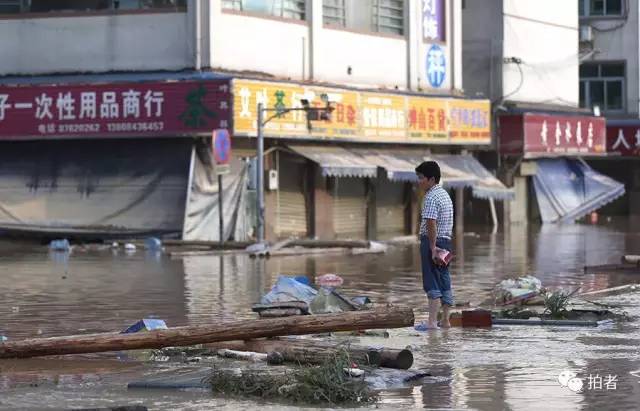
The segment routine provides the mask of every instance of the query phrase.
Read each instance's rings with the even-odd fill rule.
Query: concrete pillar
[[[451,68],[452,86],[451,88],[455,90],[463,90],[463,78],[462,55],[463,32],[462,29],[462,0],[451,0],[448,13],[451,13],[451,18],[452,24],[451,31],[451,35],[448,46],[452,48],[451,56],[452,56],[451,60],[453,67]]]
[[[410,235],[415,234],[415,221],[416,217],[415,194],[414,185],[410,183],[405,183],[404,203],[405,205],[405,234]]]
[[[367,223],[366,232],[367,240],[377,240],[377,179],[371,178],[365,178],[366,190],[366,225]]]
[[[509,202],[505,200],[505,205],[508,205],[509,209],[509,222],[515,224],[528,224],[528,177],[515,176],[513,180],[514,184],[513,186],[515,193],[515,199]]]
[[[632,180],[630,187],[627,187],[629,200],[629,210],[630,224],[634,227],[640,226],[640,164],[634,161]]]
[[[269,242],[277,241],[277,236],[275,231],[277,224],[277,209],[278,203],[277,198],[278,194],[278,190],[269,190],[265,189],[265,240]],[[268,173],[268,170],[277,169],[277,163],[274,158],[277,153],[277,151],[266,156],[264,160],[265,174]],[[265,184],[267,179],[263,177],[263,184]],[[279,174],[282,170],[278,170]]]
[[[335,238],[335,232],[333,222],[333,198],[328,190],[327,177],[322,176],[320,167],[316,165],[314,173],[313,198],[314,196],[312,216],[313,214],[313,224],[312,231],[314,236],[319,239],[328,240]]]
[[[205,1],[206,7],[202,9],[209,16],[205,24],[203,24],[203,37],[203,53],[207,55],[203,57],[203,63],[208,67],[217,67],[216,51],[215,46],[225,40],[224,35],[219,28],[219,23],[222,17],[222,0],[212,0],[208,1]]]
[[[455,237],[460,238],[464,236],[464,188],[456,188],[455,191],[455,208],[454,206],[455,220],[454,224],[455,232]]]
[[[422,6],[421,1],[423,0],[409,0],[405,3],[407,6],[405,12],[406,21],[408,22],[408,29],[405,33],[405,37],[407,41],[407,62],[408,66],[407,75],[407,88],[411,90],[418,90],[420,74],[419,71],[421,67],[419,60],[420,52],[421,51],[420,47],[423,43],[421,37],[418,25]]]
[[[309,17],[309,51],[308,56],[309,68],[308,72],[309,80],[315,80],[317,72],[316,56],[318,55],[318,51],[321,47],[323,26],[323,2],[318,0],[307,1],[307,10]]]

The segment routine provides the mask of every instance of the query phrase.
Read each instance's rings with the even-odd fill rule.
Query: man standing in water
[[[444,329],[450,327],[449,317],[450,309],[453,304],[453,298],[450,275],[447,265],[436,253],[436,247],[451,252],[452,248],[451,244],[453,224],[453,204],[449,195],[440,184],[441,173],[439,165],[433,161],[427,161],[420,164],[415,170],[418,177],[418,186],[426,191],[421,212],[420,237],[420,244],[423,282],[424,289],[427,294],[429,315],[427,329],[438,329],[437,316],[441,300],[443,315],[441,325]]]

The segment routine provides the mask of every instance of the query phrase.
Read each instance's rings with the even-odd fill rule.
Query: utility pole
[[[263,126],[267,123],[263,121],[265,110],[262,103],[258,103],[257,124],[258,131],[257,136],[257,174],[256,178],[257,190],[257,243],[263,243],[265,239],[264,201],[264,185],[263,181],[264,175],[264,145]]]
[[[322,94],[321,99],[325,103],[325,107],[318,108],[310,106],[309,101],[305,99],[300,100],[303,107],[299,108],[288,108],[284,107],[269,109],[271,108],[265,108],[263,103],[258,103],[257,108],[257,150],[256,173],[257,196],[256,203],[257,218],[256,237],[258,243],[264,243],[265,239],[264,194],[264,126],[270,121],[293,111],[305,111],[307,120],[307,127],[310,133],[312,129],[311,120],[331,121],[330,114],[334,110],[326,94]],[[276,113],[265,120],[265,113],[274,112]]]

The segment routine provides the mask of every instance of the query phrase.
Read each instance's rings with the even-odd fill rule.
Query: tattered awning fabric
[[[581,159],[560,159],[543,159],[537,160],[537,172],[534,178],[534,186],[541,216],[543,223],[553,223],[572,222],[598,209],[604,205],[625,194],[624,184],[618,182],[611,178],[597,172]]]
[[[434,156],[436,161],[438,161],[441,167],[448,167],[476,178],[472,185],[472,193],[474,197],[482,199],[511,200],[515,198],[515,193],[513,189],[508,188],[500,181],[475,158],[468,153],[463,155],[440,155]]]
[[[361,157],[339,146],[325,145],[289,145],[288,147],[296,153],[317,163],[321,168],[323,176],[336,177],[358,177],[362,178],[373,177],[377,176],[377,170],[376,166],[369,163]]]
[[[193,171],[189,199],[183,229],[183,240],[220,241],[219,217],[220,213],[218,181],[210,149],[203,149],[199,146],[193,158]],[[222,208],[223,216],[223,240],[227,241],[232,239],[238,241],[248,240],[251,229],[246,210],[248,198],[247,184],[248,176],[248,164],[237,157],[233,157],[230,163],[230,173],[224,176],[222,180],[223,200]]]
[[[372,178],[376,177],[378,168],[382,169],[390,181],[401,182],[417,182],[417,177],[415,171],[415,167],[422,162],[431,160],[439,162],[442,175],[442,185],[446,188],[472,188],[473,197],[487,199],[510,200],[514,198],[514,191],[505,186],[485,168],[471,155],[435,155],[419,148],[412,149],[356,147],[344,147],[333,145],[288,145],[291,150],[319,164],[322,170],[323,176]]]
[[[62,236],[82,234],[120,236],[154,234],[176,234],[182,232],[187,187],[191,141],[187,139],[109,140],[36,141],[4,145],[0,158],[0,230],[40,233]]]

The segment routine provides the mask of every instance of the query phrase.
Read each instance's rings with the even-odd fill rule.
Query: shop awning
[[[436,155],[427,153],[420,150],[394,149],[384,149],[350,148],[349,150],[356,153],[371,163],[386,170],[388,180],[413,182],[417,180],[415,168],[420,162],[431,160],[438,162],[441,169],[443,186],[451,188],[471,187],[474,197],[488,199],[509,200],[514,198],[514,192],[503,184],[486,169],[471,155]]]
[[[368,162],[363,158],[357,154],[338,146],[330,145],[289,145],[288,147],[295,152],[315,162],[321,166],[323,176],[342,177],[376,177],[377,173],[377,166]]]
[[[387,178],[392,181],[397,181],[414,182],[418,180],[415,171],[415,167],[423,161],[433,160],[438,161],[435,156],[429,154],[419,149],[414,150],[400,149],[351,148],[349,150],[359,155],[370,163],[375,165],[384,169],[387,174]],[[476,177],[461,170],[450,167],[448,164],[441,164],[442,182],[444,186],[453,188],[466,187],[470,187],[474,185],[476,181]]]
[[[475,176],[475,180],[472,186],[472,192],[474,197],[483,199],[512,200],[515,196],[513,189],[508,188],[501,182],[479,162],[476,158],[469,154],[461,155],[438,155],[434,156],[434,160],[440,164],[441,168],[446,167]]]
[[[581,160],[561,158],[563,159],[545,159],[537,160],[537,173],[534,178],[534,185],[541,216],[544,223],[553,223],[572,222],[586,215],[621,196],[625,193],[624,185],[594,170]]]
[[[378,167],[382,168],[387,174],[387,178],[392,181],[407,182],[414,182],[418,180],[414,168],[423,161],[433,160],[438,162],[441,169],[443,186],[449,188],[471,187],[474,196],[478,198],[504,200],[514,198],[514,191],[506,187],[486,169],[471,155],[434,155],[418,148],[414,149],[408,149],[351,147],[347,148],[333,145],[288,145],[291,150],[319,164],[324,176],[345,177],[376,177]]]

